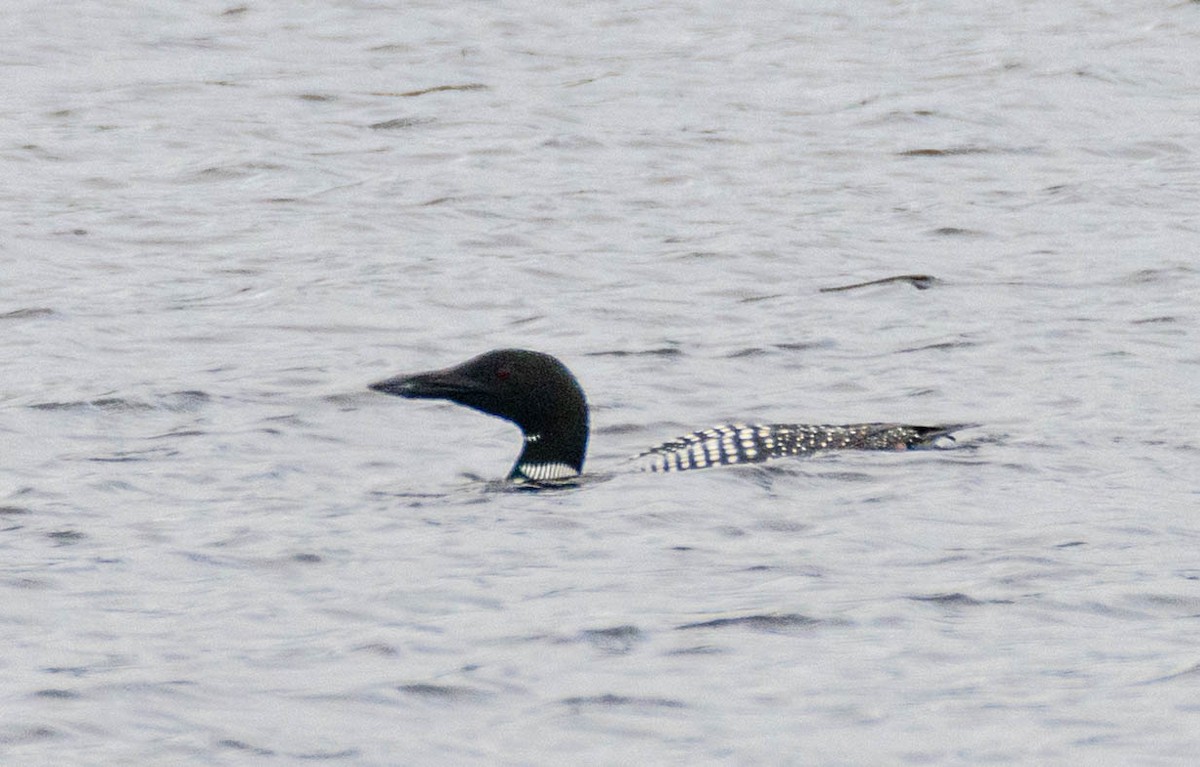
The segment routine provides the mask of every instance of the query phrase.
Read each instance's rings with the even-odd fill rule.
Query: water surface
[[[8,764],[617,764],[1190,764],[1197,750],[1200,459],[1197,91],[1200,68],[1200,4],[1183,2],[748,4],[329,4],[286,9],[251,3],[14,5],[1,38],[7,95],[0,107],[0,360],[0,643],[0,754]],[[364,390],[383,375],[443,366],[503,345],[556,353],[582,380],[594,410],[590,468],[604,474],[623,457],[686,431],[728,421],[979,423],[952,451],[831,455],[755,468],[664,476],[621,475],[552,494],[495,491],[518,449],[513,427],[448,404],[399,401]],[[828,291],[899,274],[935,278]]]

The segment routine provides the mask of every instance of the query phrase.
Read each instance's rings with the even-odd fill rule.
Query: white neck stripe
[[[520,474],[531,480],[553,480],[564,479],[578,476],[579,472],[570,465],[555,462],[553,463],[523,463],[518,465],[517,469]]]

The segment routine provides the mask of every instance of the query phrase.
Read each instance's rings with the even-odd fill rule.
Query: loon
[[[506,480],[521,483],[557,482],[578,477],[582,473],[589,433],[589,411],[583,391],[575,377],[562,362],[547,353],[516,349],[490,351],[451,368],[397,376],[369,384],[369,390],[412,399],[445,399],[515,423],[523,432],[524,446]],[[865,423],[846,425],[759,424],[729,424],[685,435],[631,457],[639,471],[665,472],[758,462],[822,450],[904,450],[932,446],[936,440],[968,425],[919,426],[891,423]]]

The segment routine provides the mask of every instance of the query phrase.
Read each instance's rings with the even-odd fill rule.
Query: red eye
[[[496,378],[499,380],[504,381],[509,379],[511,375],[511,371],[505,367],[501,367],[496,370]]]

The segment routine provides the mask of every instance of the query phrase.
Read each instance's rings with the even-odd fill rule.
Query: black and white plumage
[[[565,365],[551,355],[527,350],[506,349],[488,352],[452,368],[390,378],[371,384],[369,389],[402,397],[447,400],[514,422],[523,432],[524,446],[507,479],[514,482],[556,482],[581,475],[588,439],[588,407],[581,386]],[[890,423],[868,423],[847,425],[731,424],[685,435],[648,450],[631,459],[634,470],[657,472],[692,470],[717,466],[753,463],[825,450],[904,450],[932,446],[938,438],[945,437],[965,425],[919,426]]]
[[[929,427],[887,423],[866,423],[849,425],[760,424],[728,424],[689,434],[645,451],[632,459],[641,470],[655,472],[679,471],[745,463],[757,463],[776,458],[801,455],[823,450],[904,450],[930,446],[938,437],[947,436],[960,426]]]

